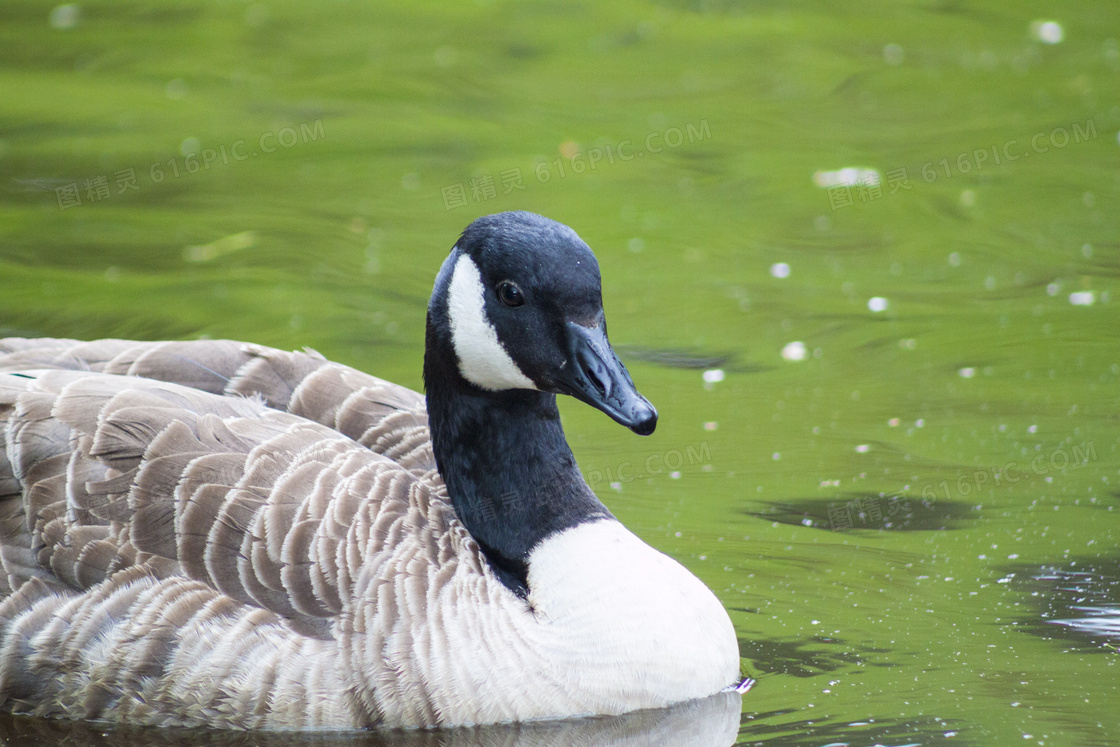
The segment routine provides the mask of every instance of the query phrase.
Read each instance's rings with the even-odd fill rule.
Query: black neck
[[[532,549],[547,536],[582,523],[612,516],[584,481],[565,438],[553,394],[522,389],[488,392],[461,378],[449,339],[435,331],[429,316],[424,371],[429,422],[435,459],[459,518],[474,537],[503,582],[521,596],[527,594],[527,560]]]

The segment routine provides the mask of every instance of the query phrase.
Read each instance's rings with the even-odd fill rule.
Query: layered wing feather
[[[423,617],[426,601],[459,573],[488,578],[473,542],[454,517],[437,475],[415,459],[410,470],[329,426],[294,413],[307,413],[327,422],[352,421],[351,432],[365,436],[359,413],[414,418],[413,428],[424,429],[422,404],[397,386],[379,391],[378,381],[307,354],[285,354],[230,344],[208,345],[196,362],[227,380],[222,391],[243,386],[253,397],[215,395],[216,379],[183,375],[194,388],[151,378],[92,371],[118,368],[173,378],[156,356],[184,354],[176,345],[142,351],[112,341],[106,352],[74,357],[76,347],[10,346],[4,365],[43,363],[59,367],[0,375],[0,694],[17,710],[79,718],[112,718],[143,723],[195,723],[242,726],[359,726],[382,721],[389,710],[432,724],[440,718],[429,698],[396,691],[401,639]],[[365,635],[370,619],[378,620],[376,635]],[[339,647],[363,650],[338,657]],[[192,692],[188,682],[212,684]]]
[[[0,338],[0,372],[47,368],[91,371],[143,377],[186,386],[214,394],[262,397],[266,405],[324,424],[419,475],[435,470],[423,397],[410,389],[327,360],[314,351],[292,352],[226,340],[208,340],[173,342],[138,342],[110,339],[88,342],[47,338]]]

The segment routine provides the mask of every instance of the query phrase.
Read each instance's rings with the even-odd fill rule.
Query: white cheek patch
[[[496,331],[485,314],[484,289],[478,268],[470,257],[463,255],[457,260],[449,287],[448,313],[453,343],[461,375],[470,382],[484,389],[492,391],[515,388],[534,389],[538,388],[518,367],[499,340]]]

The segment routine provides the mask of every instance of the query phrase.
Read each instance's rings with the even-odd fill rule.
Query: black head
[[[456,375],[467,385],[484,391],[531,390],[571,395],[597,408],[643,436],[653,432],[657,416],[655,409],[636,389],[628,373],[609,344],[602,305],[600,276],[596,258],[588,246],[569,227],[530,212],[508,212],[483,217],[469,225],[441,269],[429,308],[429,334],[435,334],[441,354],[453,358]]]

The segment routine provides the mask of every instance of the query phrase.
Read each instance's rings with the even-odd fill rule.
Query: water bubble
[[[887,299],[882,297],[872,297],[868,302],[868,309],[876,313],[884,311],[888,308],[889,303]]]
[[[702,376],[704,383],[715,383],[722,382],[725,378],[725,372],[720,369],[711,369],[703,372]]]
[[[269,15],[269,10],[267,6],[261,3],[257,3],[246,9],[245,16],[245,22],[250,26],[256,28],[260,28],[268,21]]]
[[[789,277],[790,273],[790,266],[784,262],[779,262],[771,265],[770,270],[771,277],[782,279]]]
[[[1078,306],[1092,306],[1096,300],[1094,291],[1081,291],[1072,293],[1069,296],[1069,301],[1071,305]]]
[[[458,54],[455,48],[451,46],[445,45],[438,48],[434,54],[434,59],[437,65],[444,68],[452,67],[458,59]]]
[[[703,372],[702,377],[704,384],[704,388],[708,390],[712,390],[715,384],[724,380],[725,374],[723,370],[719,369],[711,369]]]
[[[816,186],[823,188],[838,186],[867,186],[872,187],[881,185],[881,176],[877,169],[866,167],[845,167],[837,170],[819,170],[814,173],[813,180]]]
[[[189,90],[187,83],[182,78],[176,78],[169,81],[165,87],[165,93],[166,97],[172,100],[179,101],[185,99],[188,94]]]
[[[185,157],[185,156],[197,154],[201,148],[201,143],[199,138],[195,137],[188,137],[183,140],[180,145],[180,154]]]
[[[1031,23],[1030,29],[1032,34],[1037,40],[1047,44],[1058,44],[1064,39],[1064,32],[1062,27],[1057,21],[1035,21]]]
[[[803,342],[795,341],[785,345],[781,352],[781,356],[785,360],[793,362],[806,360],[807,355],[806,347]]]
[[[50,12],[48,21],[50,26],[55,29],[62,30],[68,30],[74,28],[80,20],[81,13],[80,8],[77,4],[64,4],[56,7]]]

